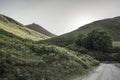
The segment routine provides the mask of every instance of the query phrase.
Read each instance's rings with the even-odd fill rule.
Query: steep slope
[[[87,70],[99,63],[96,60],[91,57],[87,55],[79,54],[75,52],[71,51],[61,47],[54,46],[37,43],[33,41],[27,40],[25,40],[5,31],[0,29],[0,80],[69,80],[68,78],[73,75],[77,74],[77,73],[81,74]]]
[[[37,40],[41,40],[49,38],[49,37],[41,33],[39,33],[35,31],[25,27],[25,26],[18,22],[14,20],[13,19],[6,16],[0,14],[0,29],[2,29],[9,32],[14,34],[20,37],[27,39]]]
[[[114,17],[116,18],[112,18],[96,21],[94,22],[81,27],[78,29],[69,33],[65,34],[62,35],[57,37],[46,40],[46,42],[50,43],[51,44],[55,44],[61,46],[66,46],[73,43],[76,38],[77,37],[79,33],[86,34],[92,31],[92,30],[99,29],[109,32],[111,36],[112,36],[114,41],[120,41],[120,17]]]
[[[50,37],[54,37],[57,36],[53,34],[42,27],[39,25],[34,23],[32,24],[26,25],[26,27],[27,27],[41,33]]]

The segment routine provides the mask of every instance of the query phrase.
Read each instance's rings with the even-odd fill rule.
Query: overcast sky
[[[120,16],[120,0],[0,0],[0,13],[8,16],[11,17],[16,20],[20,22],[25,25],[27,24],[36,23],[40,25],[51,32],[58,35],[69,32],[76,29],[81,26],[87,24],[96,20],[98,20],[106,18],[111,18],[116,16]]]

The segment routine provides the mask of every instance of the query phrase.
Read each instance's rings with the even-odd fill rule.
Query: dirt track
[[[92,71],[88,73],[88,74],[81,77],[77,77],[71,80],[120,80],[120,69],[118,68],[113,64],[109,64],[101,63],[99,67]]]

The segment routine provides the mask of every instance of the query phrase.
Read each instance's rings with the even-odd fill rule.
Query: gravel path
[[[99,67],[85,75],[81,77],[77,77],[74,79],[71,80],[120,80],[120,69],[118,68],[113,64],[109,64],[101,63]]]

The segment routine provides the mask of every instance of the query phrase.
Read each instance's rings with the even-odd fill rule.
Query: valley
[[[119,34],[120,28],[120,17],[118,17],[96,21],[94,22],[81,27],[78,29],[69,33],[58,36],[48,31],[39,25],[34,23],[26,26],[20,23],[13,19],[3,15],[0,15],[0,80],[70,80],[72,76],[81,75],[71,80],[120,80],[119,73],[120,73],[120,69],[115,66],[114,64],[110,64],[102,63],[100,62],[106,62],[108,61],[117,62],[117,66],[119,67],[120,59],[120,32]],[[100,66],[95,69],[91,71],[95,66]],[[84,74],[86,75],[82,76],[80,76]]]

